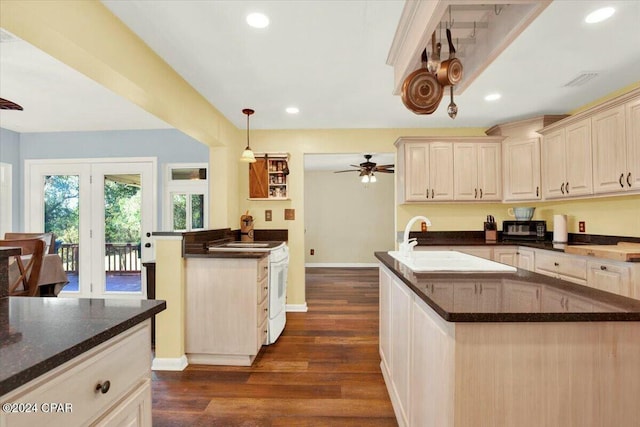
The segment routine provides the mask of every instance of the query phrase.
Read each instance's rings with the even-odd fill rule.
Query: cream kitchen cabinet
[[[453,145],[449,142],[436,142],[422,143],[418,142],[404,144],[404,202],[420,202],[453,200]]]
[[[542,290],[541,311],[553,313],[560,312],[581,312],[592,311],[594,310],[594,306],[593,302],[579,297],[574,294],[565,293],[555,288],[545,287]]]
[[[501,304],[501,289],[498,283],[486,283],[473,281],[461,282],[453,284],[453,290],[454,301],[453,305],[454,311],[461,311],[494,312],[498,312]]]
[[[596,260],[589,260],[587,263],[587,285],[594,288],[637,299],[640,295],[636,295],[632,280],[632,265],[626,265],[632,263],[618,263],[605,260],[600,259]]]
[[[548,199],[590,195],[593,193],[592,176],[591,118],[586,118],[559,128],[547,133],[543,130],[542,154],[543,164],[543,196]]]
[[[258,258],[204,258],[193,257],[187,258],[186,271],[186,343],[185,348],[189,362],[197,364],[232,365],[250,366],[261,347],[266,342],[267,326],[268,255]]]
[[[87,426],[91,425],[108,426],[124,425],[151,426],[151,378],[150,321],[145,321],[102,344],[51,370],[2,397],[4,402],[18,402],[38,405],[38,411],[34,413],[0,413],[0,425],[10,427],[44,425],[51,427]],[[52,414],[50,404],[60,404],[66,412]]]
[[[453,144],[454,156],[454,199],[478,201],[487,200],[493,201],[502,199],[501,145],[499,142],[457,142]]]
[[[508,246],[501,247],[497,247],[493,248],[493,260],[498,262],[529,271],[534,271],[534,266],[535,254],[533,250],[524,247]]]
[[[586,263],[586,259],[582,257],[569,255],[558,252],[542,250],[537,250],[535,254],[535,272],[549,276],[569,281],[575,283],[583,285],[587,285]]]
[[[593,153],[594,168],[593,172],[595,193],[613,193],[631,191],[640,191],[640,98],[628,103],[606,110],[594,115],[592,119]]]
[[[540,138],[527,138],[525,139],[514,139],[505,141],[503,144],[504,201],[539,200],[542,195],[541,193]]]
[[[503,309],[504,312],[530,312],[532,313],[539,312],[541,304],[541,294],[542,286],[537,287],[524,285],[517,282],[513,282],[509,280],[503,280],[503,295],[502,299]]]

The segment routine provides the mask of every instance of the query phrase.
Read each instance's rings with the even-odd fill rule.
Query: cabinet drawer
[[[535,267],[536,271],[541,270],[548,272],[556,272],[558,268],[558,257],[554,255],[549,254],[545,252],[538,252],[536,255]]]
[[[257,345],[257,351],[259,351],[262,345],[266,344],[268,331],[267,328],[267,323],[268,319],[265,319],[263,323],[257,328],[257,338],[258,336]]]
[[[570,278],[579,279],[582,283],[586,282],[586,273],[587,265],[586,260],[581,258],[575,257],[567,257],[565,256],[560,259],[559,273]]]
[[[142,326],[133,329],[68,362],[46,374],[30,382],[13,393],[3,396],[3,402],[35,403],[39,406],[46,403],[70,404],[72,410],[67,413],[54,414],[45,412],[39,407],[37,413],[25,414],[13,413],[0,415],[0,424],[6,427],[44,425],[52,427],[86,426],[110,408],[117,400],[121,398],[139,383],[141,379],[149,376],[151,360],[151,355],[149,347],[150,333],[149,323],[145,322]],[[109,390],[104,394],[96,390],[96,385],[110,382]]]
[[[268,312],[268,308],[267,306],[268,302],[268,298],[264,298],[262,302],[257,305],[257,325],[259,325],[267,318]]]
[[[268,287],[269,283],[268,281],[268,277],[264,277],[263,279],[257,282],[257,302],[259,303],[268,296]]]
[[[267,277],[268,271],[268,262],[269,256],[262,257],[264,258],[259,259],[257,269],[257,280],[260,281],[264,278]]]

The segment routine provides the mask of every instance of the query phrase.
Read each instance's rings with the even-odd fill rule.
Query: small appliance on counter
[[[497,241],[497,224],[494,217],[492,215],[488,215],[487,220],[484,224],[485,237],[485,241],[493,243]]]
[[[503,231],[502,236],[503,240],[529,240],[542,241],[545,239],[546,231],[546,221],[537,220],[521,221],[507,220],[509,221],[503,221]]]
[[[250,215],[248,210],[244,215],[241,216],[240,223],[240,236],[241,236],[240,240],[244,242],[252,242],[254,239],[254,234],[253,217]]]

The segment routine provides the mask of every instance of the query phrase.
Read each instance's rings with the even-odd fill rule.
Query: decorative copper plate
[[[417,114],[431,114],[437,109],[443,96],[443,89],[436,79],[435,75],[431,74],[427,69],[422,68],[413,72],[405,79],[402,89],[402,101],[407,108]]]

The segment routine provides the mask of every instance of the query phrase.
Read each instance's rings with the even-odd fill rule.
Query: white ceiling
[[[393,96],[393,69],[385,63],[404,3],[398,0],[270,1],[197,1],[103,0],[104,4],[112,11],[239,128],[244,128],[246,118],[240,110],[247,107],[257,110],[251,121],[251,129],[489,127],[495,124],[539,114],[565,113],[638,80],[640,75],[640,1],[582,1],[556,0],[519,36],[455,102],[460,110],[454,121],[446,115],[447,98],[433,115],[419,116],[407,111],[398,96]],[[165,128],[166,124],[116,96],[73,70],[42,54],[24,42],[0,43],[0,95],[24,106],[24,112],[0,112],[0,126],[21,132],[70,130]],[[584,25],[585,14],[603,5],[614,5],[618,10],[610,20],[591,26]],[[245,14],[258,10],[269,15],[272,24],[264,30],[252,29],[245,24]],[[584,71],[599,71],[600,75],[583,86],[571,88],[562,86]],[[483,100],[486,93],[502,92],[502,99],[490,105]],[[283,111],[289,105],[300,107],[300,114],[292,117]]]

